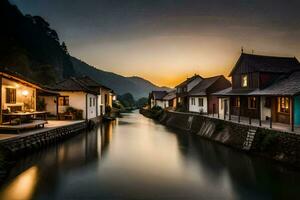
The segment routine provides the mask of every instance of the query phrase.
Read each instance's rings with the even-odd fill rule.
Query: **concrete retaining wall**
[[[247,133],[252,127],[248,125],[245,125],[219,119],[211,118],[197,114],[190,113],[170,112],[166,111],[160,116],[159,121],[166,126],[184,131],[188,133],[196,134],[200,136],[223,144],[240,150],[243,150],[244,143],[247,137]],[[277,161],[288,163],[300,169],[300,135],[273,130],[258,127],[251,148],[247,151],[250,153],[261,155]]]
[[[22,135],[18,136],[20,137],[16,137],[0,141],[1,152],[5,154],[7,160],[11,159],[9,158],[12,157],[16,157],[28,152],[30,152],[40,148],[45,147],[50,144],[52,144],[62,140],[75,134],[87,128],[87,124],[84,120],[84,122],[82,122],[57,128],[50,129],[48,130],[42,130],[39,132],[34,134]]]

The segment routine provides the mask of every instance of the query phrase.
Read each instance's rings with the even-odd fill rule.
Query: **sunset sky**
[[[61,41],[65,41],[69,49],[70,54],[100,69],[117,73],[126,76],[139,75],[159,85],[173,86],[187,77],[197,73],[205,77],[220,74],[227,75],[239,56],[241,47],[245,47],[243,51],[251,53],[253,49],[255,54],[266,54],[286,56],[295,56],[300,60],[300,0],[283,1],[273,0],[224,0],[220,1],[214,0],[205,1],[201,0],[75,0],[9,0],[18,6],[24,14],[40,15],[45,18],[58,33]]]

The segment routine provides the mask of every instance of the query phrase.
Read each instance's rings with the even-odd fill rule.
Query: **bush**
[[[265,151],[266,150],[271,146],[273,146],[276,142],[278,138],[279,134],[277,133],[269,133],[267,134],[266,134],[262,141],[261,146],[261,150]]]
[[[73,115],[73,116],[75,120],[79,120],[83,119],[83,110],[78,109],[71,107],[69,107],[66,109],[66,113]]]

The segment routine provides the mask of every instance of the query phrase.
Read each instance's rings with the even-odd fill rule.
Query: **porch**
[[[274,122],[270,123],[270,120],[261,120],[261,124],[260,125],[259,119],[254,119],[247,117],[239,116],[233,115],[232,114],[230,119],[228,114],[224,116],[221,117],[220,114],[218,117],[218,114],[210,114],[205,116],[212,118],[221,119],[223,120],[246,125],[250,125],[254,127],[261,127],[263,128],[276,130],[286,132],[297,134],[300,134],[300,126],[296,126],[294,127],[294,131],[291,130],[291,126],[288,124],[278,122]]]

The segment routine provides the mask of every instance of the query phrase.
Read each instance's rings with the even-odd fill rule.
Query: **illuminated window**
[[[239,109],[240,105],[240,97],[235,97],[233,101],[233,105],[234,107],[238,107]]]
[[[287,97],[278,97],[278,112],[285,113],[289,113],[289,98]]]
[[[256,97],[248,97],[248,108],[251,109],[256,109]]]
[[[16,89],[14,88],[6,88],[6,103],[15,104],[16,102]]]
[[[244,87],[248,87],[248,75],[242,75],[241,82],[241,86]]]
[[[203,107],[203,98],[199,98],[198,101],[198,105],[202,107]]]

